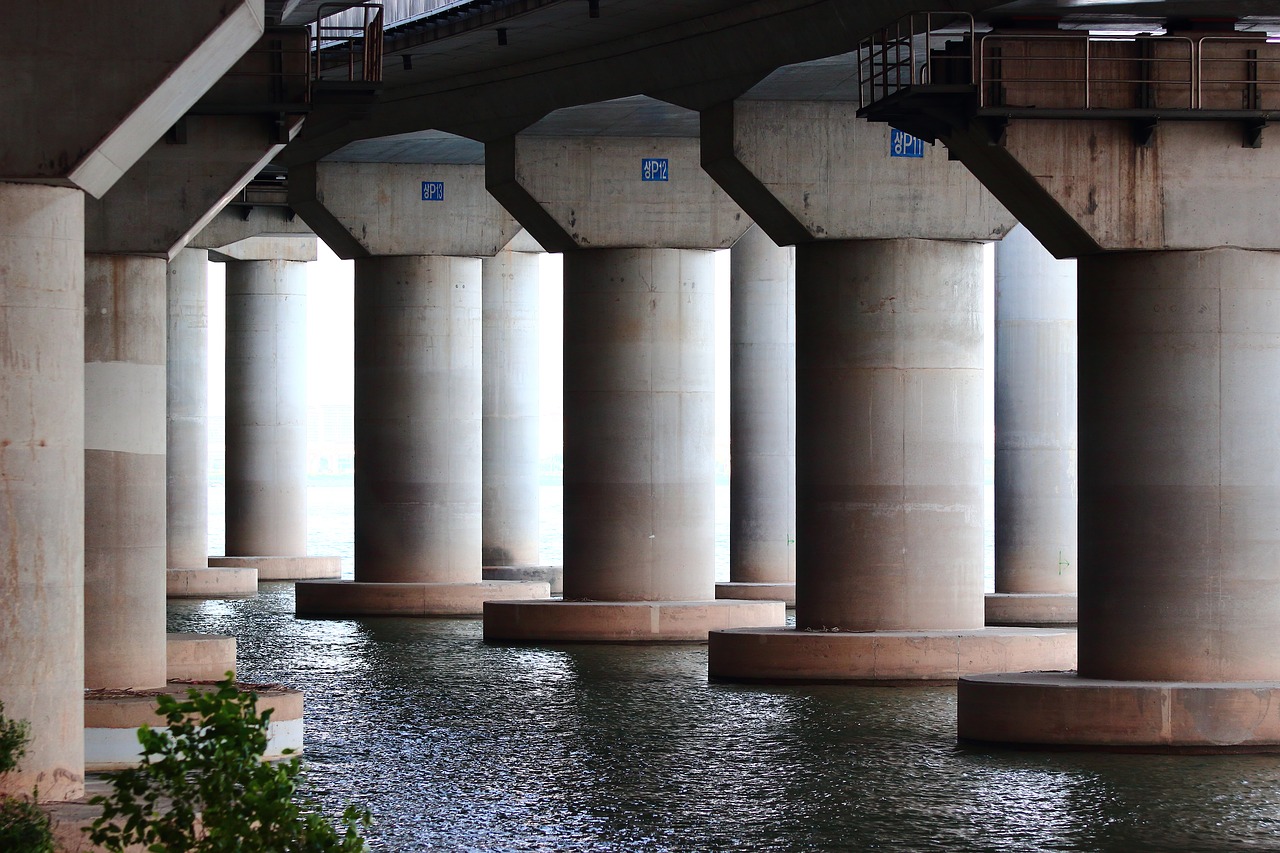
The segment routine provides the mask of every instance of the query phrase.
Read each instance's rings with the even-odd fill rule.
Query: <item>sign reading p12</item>
[[[644,158],[642,161],[642,181],[661,181],[665,182],[669,180],[669,160],[666,158]]]
[[[924,154],[924,141],[896,128],[891,128],[890,145],[890,157],[923,158]]]
[[[445,185],[443,181],[423,181],[421,185],[421,199],[424,201],[443,201]]]

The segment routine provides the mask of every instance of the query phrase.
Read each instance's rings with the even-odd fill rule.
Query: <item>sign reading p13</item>
[[[669,180],[669,160],[666,158],[642,158],[642,181],[662,181],[664,182]]]
[[[421,185],[421,199],[424,201],[444,201],[444,190],[445,186],[443,181],[423,181]]]
[[[923,158],[924,154],[924,141],[896,128],[891,128],[890,145],[890,157]]]

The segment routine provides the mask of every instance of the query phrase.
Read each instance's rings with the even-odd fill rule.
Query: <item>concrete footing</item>
[[[482,571],[483,581],[539,581],[548,583],[551,595],[559,595],[563,593],[563,566],[526,566],[522,565],[506,566],[495,566],[483,566]]]
[[[1072,668],[1076,658],[1076,632],[1064,629],[994,628],[953,631],[810,632],[788,628],[748,628],[739,630],[711,632],[709,640],[709,675],[716,679],[759,682],[834,682],[945,681],[976,673]]]
[[[484,607],[484,638],[486,642],[533,643],[578,642],[706,642],[708,632],[750,625],[782,625],[785,620],[785,605],[780,601],[709,600],[705,601],[615,602],[597,601],[488,601]]]
[[[250,597],[257,594],[258,574],[255,568],[220,567],[216,568],[168,568],[166,572],[166,594],[168,598],[233,598]]]
[[[257,581],[282,581],[324,579],[335,579],[341,577],[341,558],[336,556],[226,556],[209,558],[210,568],[252,568],[257,570]]]
[[[155,697],[163,693],[185,698],[189,685],[175,682],[162,689],[147,691],[127,691],[107,690],[86,692],[84,719],[85,768],[89,772],[99,772],[135,766],[140,755],[140,747],[136,735],[137,729],[143,726],[161,727],[164,721],[156,713]],[[303,695],[300,691],[277,687],[242,685],[243,689],[253,689],[258,695],[258,710],[274,709],[268,729],[268,745],[264,757],[271,759],[283,757],[283,750],[292,749],[296,754],[303,750]]]
[[[989,626],[1014,626],[1045,627],[1075,625],[1078,620],[1078,596],[1074,593],[1029,593],[1023,594],[993,593],[985,595],[985,624]]]
[[[1280,752],[1280,719],[1273,711],[1280,703],[1280,682],[1203,683],[1199,682],[1133,682],[1082,678],[1071,672],[1025,672],[967,676],[958,684],[958,735],[962,740],[1015,745],[1153,752]]]
[[[236,638],[232,636],[188,633],[168,633],[166,639],[167,665],[167,677],[169,681],[215,681],[225,678],[228,671],[234,672],[236,665]]]
[[[795,608],[795,582],[722,582],[715,585],[716,599],[759,600],[781,600],[789,608]]]
[[[549,587],[546,582],[492,581],[477,583],[383,583],[340,581],[317,581],[296,584],[295,612],[299,616],[408,616],[431,617],[473,617],[481,615],[486,601],[493,599],[548,599]]]

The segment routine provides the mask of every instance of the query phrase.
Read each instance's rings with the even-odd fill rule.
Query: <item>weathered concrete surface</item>
[[[261,115],[204,116],[194,115],[184,119],[186,143],[174,144],[161,138],[100,200],[86,200],[86,247],[89,252],[120,251],[125,246],[130,253],[172,258],[213,218],[229,197],[240,191],[282,148]],[[290,125],[295,132],[302,119],[295,116]]]
[[[619,249],[575,252],[565,255],[564,460],[564,547],[566,599],[606,601],[694,601],[714,598],[713,313],[713,254],[691,250]]]
[[[563,595],[563,566],[556,566],[518,565],[520,566],[482,566],[482,576],[485,581],[539,581],[548,583],[550,595]]]
[[[694,601],[550,601],[542,602],[488,601],[484,607],[484,638],[486,642],[506,643],[569,642],[684,642],[705,643],[710,631],[762,624],[781,625],[785,619],[785,607],[781,601],[698,600]]]
[[[478,583],[481,579],[481,265],[480,259],[416,256],[359,259],[356,264],[355,309],[355,577],[358,582],[401,583]]]
[[[890,158],[890,127],[856,118],[857,103],[835,101],[785,102],[740,100],[702,112],[702,160],[707,170],[780,246],[812,239],[827,240],[923,238],[937,240],[997,240],[1015,224],[1012,215],[959,163],[950,161],[942,146],[926,146],[924,158]]]
[[[1254,682],[1122,681],[1090,679],[1063,672],[1024,672],[1019,673],[974,675],[961,678],[958,685],[958,734],[961,740],[1039,746],[1115,749],[1121,751],[1195,753],[1280,752],[1280,725],[1273,710],[1280,701],[1280,684],[1273,681]]]
[[[0,791],[17,794],[37,787],[48,800],[76,799],[83,793],[84,575],[84,298],[83,193],[70,189],[0,183],[0,400],[0,605],[0,699],[9,718],[29,720],[32,738],[21,767],[0,779]]]
[[[538,561],[540,540],[539,421],[539,353],[538,320],[541,255],[507,249],[482,261],[482,561],[484,566],[534,566]]]
[[[731,581],[716,583],[716,599],[761,600],[780,600],[789,608],[795,608],[795,583],[743,582],[735,582]]]
[[[985,596],[985,625],[990,626],[1074,626],[1078,624],[1078,599],[1076,593],[992,593]]]
[[[230,204],[221,209],[188,244],[188,248],[217,249],[235,246],[248,239],[262,237],[275,241],[282,241],[292,237],[315,237],[314,233],[308,224],[288,207],[261,205],[248,207],[238,204]],[[294,257],[290,254],[276,255],[291,260],[309,260],[315,257]],[[244,259],[233,248],[226,253],[233,259]],[[264,256],[259,251],[255,257]]]
[[[234,672],[236,665],[236,638],[232,636],[188,633],[168,633],[167,638],[167,680],[216,681],[224,679],[228,672]]]
[[[1076,633],[1070,630],[1045,630],[1013,627],[936,631],[813,632],[788,628],[753,628],[710,632],[708,670],[712,678],[740,681],[798,682],[952,681],[966,674],[1011,671],[1050,667],[1069,668],[1075,663]]]
[[[227,263],[226,380],[226,549],[229,556],[297,556],[306,555],[306,270],[300,262],[277,260],[252,260]]]
[[[207,565],[208,543],[208,308],[207,250],[189,249],[179,253],[168,265],[167,364],[167,431],[166,454],[167,488],[167,565],[171,568],[196,569]]]
[[[1130,681],[1280,681],[1280,656],[1275,655],[1275,626],[1280,619],[1280,584],[1274,570],[1280,535],[1274,516],[1280,504],[1280,457],[1274,451],[1280,418],[1280,253],[1217,249],[1199,252],[1124,253],[1080,259],[1080,676]]]
[[[947,145],[1057,257],[1079,256],[1105,250],[1190,250],[1218,246],[1280,250],[1280,235],[1268,214],[1274,203],[1273,185],[1280,174],[1280,149],[1274,147],[1242,148],[1239,122],[1167,122],[1160,125],[1156,145],[1145,149],[1134,144],[1131,123],[1124,121],[1013,120],[1008,126],[1003,146],[990,145],[986,130],[976,126],[947,137]]]
[[[167,568],[166,573],[166,597],[171,598],[237,598],[255,596],[258,590],[258,571],[255,566],[243,567]]]
[[[1076,264],[1072,261],[1056,261],[1023,226],[1017,228],[996,245],[995,357],[995,592],[1075,594],[1077,565],[1077,393]]]
[[[85,687],[151,689],[165,684],[165,582],[166,306],[167,267],[165,260],[130,255],[85,255],[85,575]]]
[[[207,559],[212,569],[247,571],[251,570],[255,573],[256,581],[279,581],[338,578],[341,574],[341,558],[337,556],[212,556]]]
[[[0,112],[6,116],[6,144],[0,152],[0,177],[69,183],[99,198],[263,35],[263,0],[202,0],[158,7],[154,3],[129,0],[107,4],[87,4],[73,0],[54,0],[46,3],[19,5],[6,9],[6,25],[0,36],[0,77],[16,83],[0,91]],[[140,25],[149,32],[164,33],[164,38],[138,38]]]
[[[732,467],[730,485],[730,581],[738,583],[795,584],[795,249],[777,247],[762,230],[754,226],[735,243],[730,255],[730,443]],[[736,594],[723,595],[718,588],[717,596],[735,598]],[[794,589],[785,598],[794,600]]]
[[[979,243],[917,240],[818,242],[797,248],[797,424],[797,628],[857,631],[966,630],[982,627],[982,249]]]
[[[547,251],[570,251],[575,248],[645,248],[704,249],[729,248],[752,223],[737,205],[700,167],[698,140],[678,137],[635,138],[538,136],[528,132],[486,146],[487,187]],[[667,160],[667,180],[642,180],[642,161],[648,158]]]
[[[453,583],[314,581],[297,584],[296,612],[297,616],[353,616],[475,617],[481,615],[485,602],[495,599],[535,600],[548,598],[549,588],[545,581],[502,581]]]
[[[289,169],[289,202],[340,257],[436,255],[462,257],[494,255],[515,237],[521,227],[485,189],[483,166],[441,164],[342,163],[325,161]],[[443,182],[442,199],[424,200],[423,182]]]

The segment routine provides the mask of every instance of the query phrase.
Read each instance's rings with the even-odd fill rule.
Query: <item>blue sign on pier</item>
[[[924,154],[924,141],[896,128],[891,128],[890,145],[890,157],[923,158]]]
[[[644,158],[642,161],[642,181],[669,181],[669,162],[667,158]]]
[[[423,201],[444,201],[444,188],[445,186],[443,181],[423,181],[421,187],[421,197]]]

